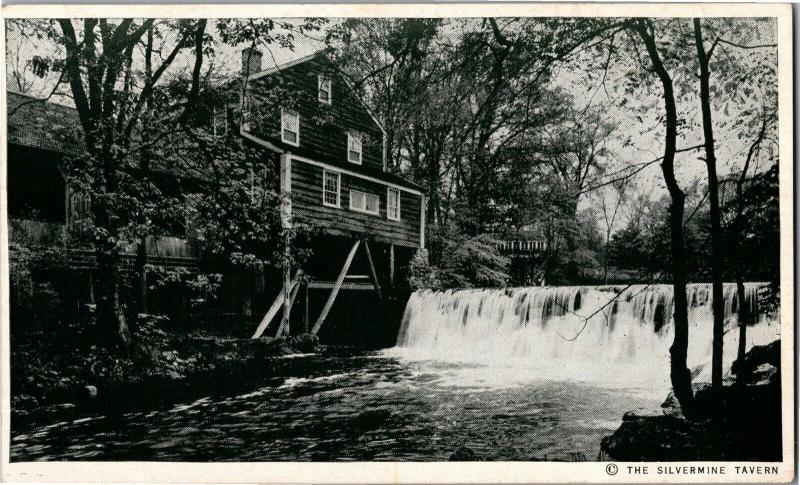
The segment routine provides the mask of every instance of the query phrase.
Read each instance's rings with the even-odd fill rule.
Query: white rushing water
[[[608,385],[649,388],[669,386],[669,347],[673,341],[672,307],[672,285],[635,285],[630,287],[618,286],[541,287],[435,291],[423,290],[413,293],[407,305],[396,346],[389,353],[406,359],[478,364],[489,380],[519,382],[533,379],[579,381]],[[710,381],[710,370],[713,319],[711,284],[691,284],[687,287],[689,306],[689,336],[688,363],[696,381]],[[738,343],[737,301],[735,284],[724,284],[725,306],[724,368],[727,373],[736,356]],[[747,348],[772,342],[781,335],[778,317],[760,319],[747,331]],[[755,311],[762,283],[746,283],[746,304]]]

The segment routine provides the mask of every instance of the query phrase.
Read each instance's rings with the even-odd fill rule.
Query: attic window
[[[330,105],[332,104],[332,88],[331,90],[332,83],[330,78],[324,75],[320,74],[318,77],[318,101]]]
[[[357,164],[362,164],[362,136],[363,135],[351,132],[348,132],[348,146],[347,157],[349,162]]]
[[[290,110],[282,109],[281,114],[281,140],[286,143],[296,146],[299,146],[299,133],[300,117],[298,113]]]

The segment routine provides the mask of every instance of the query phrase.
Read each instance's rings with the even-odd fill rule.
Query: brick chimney
[[[246,48],[242,50],[242,77],[250,76],[261,71],[262,67],[261,68],[263,54],[258,50],[254,48]]]

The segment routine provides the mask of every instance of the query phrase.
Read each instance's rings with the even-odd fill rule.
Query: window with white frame
[[[349,162],[357,164],[362,164],[362,135],[357,133],[348,132],[348,149],[347,156]]]
[[[300,117],[297,112],[285,109],[282,109],[281,114],[281,140],[286,143],[296,146],[299,146],[299,141]]]
[[[340,207],[340,188],[341,174],[337,172],[327,170],[323,170],[323,205],[331,207]]]
[[[367,213],[377,215],[379,212],[379,196],[355,190],[350,190],[350,195],[349,208],[354,211]]]
[[[400,221],[400,190],[393,188],[387,188],[387,218],[391,220]]]
[[[332,83],[330,78],[322,74],[318,74],[318,101],[327,104],[332,104]]]

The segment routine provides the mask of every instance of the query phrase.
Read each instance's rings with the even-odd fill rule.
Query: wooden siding
[[[249,82],[246,94],[247,98],[246,128],[249,133],[298,155],[359,171],[372,172],[383,172],[383,133],[364,106],[325,57],[318,56],[310,60]],[[293,110],[300,114],[300,134],[298,147],[281,142],[280,124],[282,108]],[[347,161],[347,133],[352,130],[363,135],[362,166]],[[318,101],[318,78],[320,74],[328,75],[332,81],[333,98],[330,105]]]
[[[340,192],[341,207],[337,208],[324,206],[322,202],[323,194],[322,185],[324,168],[294,159],[292,163],[292,177],[291,182],[293,219],[299,222],[315,223],[321,225],[327,233],[357,237],[366,235],[378,241],[409,247],[420,247],[420,195],[400,190],[401,221],[387,219],[387,185],[368,180],[345,173],[341,173]],[[381,201],[378,215],[368,214],[349,210],[349,196],[351,189],[377,195]]]

